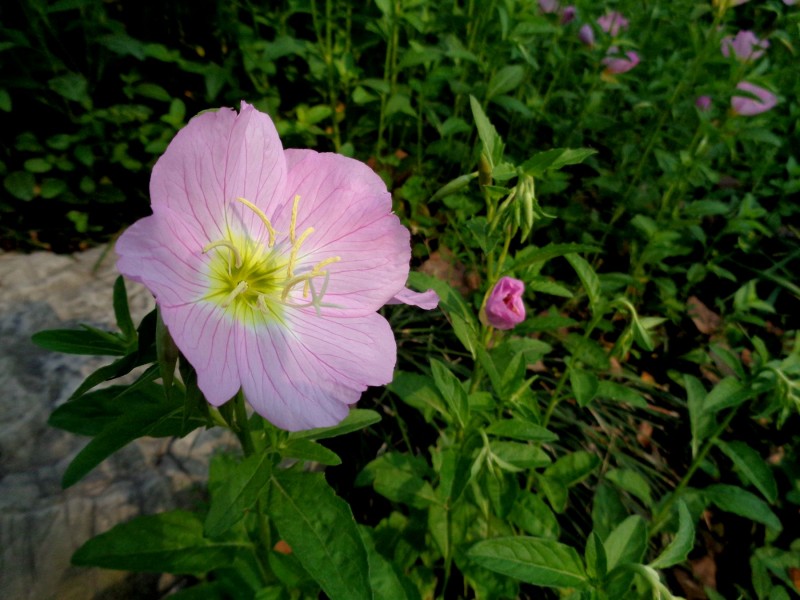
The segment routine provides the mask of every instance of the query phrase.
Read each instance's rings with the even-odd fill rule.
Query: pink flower
[[[697,98],[695,102],[695,106],[702,112],[706,112],[710,110],[712,105],[712,98],[707,95],[702,95]]]
[[[560,3],[559,0],[538,0],[539,6],[542,12],[547,13],[554,13],[558,11],[560,7]]]
[[[782,0],[785,5],[789,6],[797,4],[798,0]]]
[[[768,111],[777,105],[777,96],[769,91],[759,86],[743,81],[736,85],[737,89],[742,90],[756,97],[755,99],[748,96],[738,96],[734,95],[731,99],[731,106],[734,113],[743,116],[753,116]]]
[[[597,19],[597,22],[603,31],[610,34],[613,37],[617,36],[620,31],[628,28],[629,23],[620,12],[613,11]]]
[[[485,307],[486,321],[492,326],[498,329],[505,330],[511,329],[525,319],[525,309],[522,299],[525,287],[523,281],[505,276],[498,280],[490,294]]]
[[[334,425],[342,420],[367,386],[387,384],[392,378],[397,346],[387,321],[375,311],[394,298],[432,308],[438,303],[434,295],[418,295],[405,289],[410,257],[410,234],[391,210],[391,197],[381,179],[363,163],[335,154],[323,154],[310,150],[284,150],[271,118],[243,102],[239,114],[227,108],[199,115],[177,134],[153,169],[150,186],[152,215],[135,222],[116,242],[119,272],[146,285],[155,296],[165,323],[179,349],[197,372],[198,385],[211,405],[223,405],[241,389],[253,409],[278,427],[295,430]]]
[[[594,46],[595,40],[594,33],[592,27],[588,24],[584,24],[579,28],[578,35],[579,40],[584,44],[588,46]]]
[[[575,19],[577,12],[577,8],[573,5],[567,5],[563,10],[561,16],[561,24],[565,25],[571,22]]]
[[[762,56],[770,45],[768,40],[760,40],[753,32],[746,30],[741,30],[734,36],[725,36],[721,41],[721,52],[725,57],[729,57],[732,50],[737,59],[744,62],[756,60]]]
[[[620,74],[629,71],[638,65],[640,61],[637,53],[632,51],[626,52],[624,57],[618,56],[616,46],[609,48],[609,54],[600,62],[606,66],[604,72],[608,74]]]

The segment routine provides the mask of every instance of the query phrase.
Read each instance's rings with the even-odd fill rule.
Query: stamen
[[[242,257],[237,247],[233,243],[228,240],[217,240],[219,241],[212,242],[206,245],[202,250],[204,254],[217,247],[225,247],[229,249],[234,256],[235,261],[235,265],[238,270],[242,265]]]
[[[269,235],[269,240],[268,245],[271,249],[275,244],[276,232],[265,213],[254,204],[242,197],[238,197],[237,200],[252,210],[260,219],[264,224],[268,231]]]
[[[231,304],[235,298],[245,292],[248,288],[248,283],[245,281],[240,281],[237,285],[229,294],[220,304],[223,308],[227,308]]]
[[[341,257],[337,256],[333,256],[323,260],[313,267],[311,273],[313,275],[325,275],[326,279],[326,288],[327,286],[328,271],[323,272],[322,269],[328,265],[341,261]],[[308,279],[304,285],[303,296],[306,297],[309,292],[309,285],[310,279]]]
[[[287,267],[287,274],[289,278],[293,277],[293,271],[299,249],[302,244],[309,235],[314,232],[314,228],[309,226],[301,235],[301,236],[294,241],[290,254],[289,261]]]
[[[296,224],[298,208],[300,197],[299,195],[295,195],[293,200],[293,204],[291,217],[290,232],[290,240],[293,245],[295,241],[296,229]]]

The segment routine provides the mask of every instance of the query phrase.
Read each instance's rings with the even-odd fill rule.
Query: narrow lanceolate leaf
[[[708,487],[704,492],[707,498],[721,510],[735,514],[765,525],[777,531],[782,530],[782,524],[778,518],[765,502],[755,495],[739,487],[725,484],[718,484]]]
[[[483,153],[489,161],[492,169],[499,164],[502,159],[504,147],[503,141],[487,117],[478,101],[472,96],[470,96],[470,103],[472,111],[476,124],[481,142],[482,142]]]
[[[713,423],[711,417],[704,409],[704,400],[706,395],[706,391],[703,385],[696,377],[684,373],[684,383],[687,393],[687,404],[690,420],[692,456],[696,456],[701,443],[705,440]]]
[[[268,514],[275,524],[282,539],[287,542],[302,565],[319,584],[331,600],[371,600],[367,554],[348,504],[335,495],[321,473],[300,473],[276,471],[271,479],[268,507]]]
[[[81,566],[93,566],[131,571],[183,574],[202,574],[218,568],[231,566],[240,554],[251,550],[250,546],[237,542],[212,541],[203,536],[203,524],[199,515],[183,511],[174,511],[155,515],[142,516],[116,526],[109,531],[91,539],[78,549],[72,557],[73,564]]]
[[[643,518],[636,515],[631,515],[615,527],[605,540],[604,545],[607,561],[607,567],[609,572],[618,566],[626,564],[637,564],[641,562],[647,549],[647,525]]]
[[[373,600],[420,600],[420,595],[415,586],[405,578],[400,569],[378,552],[375,547],[371,529],[362,525],[359,530],[367,552],[369,567],[370,586],[373,593]]]
[[[262,490],[269,480],[272,468],[271,458],[268,453],[262,452],[248,457],[229,471],[224,485],[219,486],[217,492],[213,495],[211,505],[204,526],[205,534],[211,537],[220,536],[244,517],[246,512],[256,503]]]
[[[597,309],[601,300],[601,291],[599,278],[594,270],[588,262],[577,254],[567,254],[565,257],[575,271],[579,278],[588,297],[593,314]]]
[[[745,443],[736,441],[728,443],[718,440],[717,444],[720,448],[731,460],[738,471],[761,492],[768,502],[773,503],[777,500],[777,484],[771,469],[758,452]]]
[[[695,534],[695,527],[690,512],[684,501],[680,501],[678,505],[679,515],[679,522],[678,531],[675,537],[663,551],[649,566],[656,569],[662,569],[670,567],[685,561],[694,544]]]
[[[113,304],[116,322],[120,330],[128,341],[134,341],[136,338],[136,329],[131,317],[124,280],[121,275],[115,281],[113,293]]]
[[[116,335],[93,328],[85,327],[84,329],[68,330],[50,330],[38,332],[32,336],[32,341],[39,346],[51,351],[70,354],[108,356],[124,356],[127,351],[127,343]]]
[[[582,584],[587,580],[583,563],[574,548],[549,539],[528,537],[502,537],[482,541],[472,546],[468,553],[469,558],[479,565],[496,572],[507,575],[531,584],[548,587],[574,587]]]
[[[380,421],[381,417],[377,412],[367,409],[352,409],[344,420],[337,425],[329,427],[312,429],[302,431],[294,432],[289,435],[290,440],[310,439],[315,440],[331,438],[360,430]]]

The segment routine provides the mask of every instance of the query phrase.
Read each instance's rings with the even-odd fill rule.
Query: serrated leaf
[[[348,504],[336,495],[321,473],[275,471],[271,480],[268,507],[268,513],[275,524],[282,539],[288,543],[297,559],[319,584],[331,600],[371,600],[367,553]]]
[[[655,569],[664,569],[678,564],[684,562],[687,558],[694,545],[695,535],[695,527],[689,510],[685,502],[681,501],[678,504],[679,521],[678,530],[674,538],[655,560],[651,562],[649,566]]]
[[[210,537],[219,537],[241,520],[257,501],[262,491],[269,481],[272,471],[271,457],[266,451],[246,458],[238,464],[227,470],[224,483],[216,488],[204,525],[204,534]]]
[[[72,564],[80,566],[90,566],[131,571],[196,575],[232,565],[239,554],[251,550],[250,546],[239,542],[211,541],[203,536],[203,524],[199,515],[183,511],[173,511],[155,515],[141,516],[130,521],[116,526],[109,531],[90,539],[72,555]]]
[[[469,558],[481,566],[496,572],[507,575],[531,584],[548,587],[578,587],[586,581],[586,574],[581,560],[574,548],[549,539],[526,537],[500,537],[479,542],[471,547],[468,553]]]

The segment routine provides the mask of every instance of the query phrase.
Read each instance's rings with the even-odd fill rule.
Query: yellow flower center
[[[206,244],[202,253],[211,254],[209,265],[209,287],[205,299],[221,306],[230,317],[252,326],[274,322],[284,323],[283,316],[287,308],[314,307],[319,315],[322,306],[333,306],[322,302],[329,280],[328,265],[341,261],[339,256],[329,257],[310,267],[298,265],[298,254],[303,243],[314,231],[311,226],[298,235],[296,231],[297,213],[300,196],[294,196],[288,242],[276,243],[277,233],[267,217],[256,205],[243,198],[236,199],[256,214],[263,223],[268,233],[268,241],[266,245],[245,235],[235,234],[229,230],[225,238]]]

